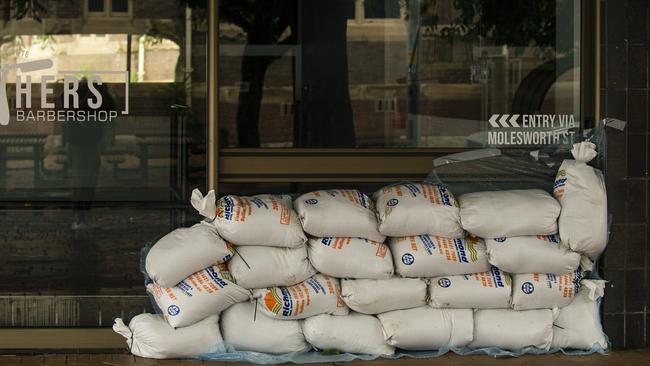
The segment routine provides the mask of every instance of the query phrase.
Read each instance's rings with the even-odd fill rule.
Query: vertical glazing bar
[[[209,23],[208,46],[208,143],[208,160],[208,189],[218,190],[218,73],[217,75],[218,66],[218,0],[209,0]]]
[[[599,41],[598,36],[598,26],[599,22],[597,10],[599,6],[599,0],[582,0],[581,5],[580,20],[581,28],[580,51],[580,85],[581,91],[580,95],[581,103],[580,113],[583,124],[583,128],[590,128],[596,126],[599,118],[596,104],[598,99],[599,91],[597,88],[599,75],[597,67],[600,55],[596,52]]]
[[[594,30],[594,34],[595,42],[594,40],[595,53],[594,82],[594,88],[595,92],[594,99],[594,113],[596,126],[598,125],[601,117],[600,110],[600,94],[601,82],[600,78],[601,72],[601,38],[601,1],[597,0],[595,6],[595,14],[594,19],[595,23]]]

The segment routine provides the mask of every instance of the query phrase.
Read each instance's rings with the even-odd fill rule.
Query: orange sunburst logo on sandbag
[[[281,296],[277,293],[276,289],[272,289],[265,295],[263,300],[266,308],[275,314],[281,313],[283,301]]]

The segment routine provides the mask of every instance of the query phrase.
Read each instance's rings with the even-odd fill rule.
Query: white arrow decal
[[[517,120],[519,116],[518,114],[513,114],[509,120],[509,121],[513,128],[514,127],[520,127],[517,121]]]
[[[508,127],[509,127],[508,123],[508,119],[509,115],[508,114],[504,114],[499,120],[500,125],[507,128]]]
[[[488,121],[493,128],[498,128],[499,126],[496,121],[499,116],[498,114],[493,114],[489,119]]]

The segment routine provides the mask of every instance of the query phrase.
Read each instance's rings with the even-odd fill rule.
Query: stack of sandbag
[[[164,236],[150,247],[144,259],[144,268],[150,280],[146,287],[160,314],[142,314],[133,318],[128,327],[120,319],[116,319],[114,330],[126,338],[132,353],[140,356],[156,358],[187,357],[202,353],[222,351],[224,347],[219,328],[219,314],[233,304],[248,301],[251,297],[250,291],[238,286],[230,275],[226,264],[232,257],[234,248],[222,239],[215,226],[202,222],[188,228],[179,228]]]
[[[389,248],[384,244],[385,236],[377,230],[377,221],[372,200],[365,194],[357,190],[325,190],[312,192],[299,196],[295,201],[295,206],[304,230],[310,237],[308,241],[308,249],[309,259],[313,266],[321,273],[340,278],[388,279],[393,275],[393,264]]]
[[[254,289],[275,286],[291,286],[303,281],[317,273],[307,259],[306,238],[297,215],[293,208],[291,197],[287,195],[258,195],[249,197],[228,195],[221,198],[214,203],[215,197],[211,196],[202,197],[199,192],[195,192],[192,203],[203,216],[209,218],[221,236],[234,246],[236,253],[228,263],[228,267],[237,284],[248,289]]]
[[[452,309],[434,309],[427,304],[427,283],[429,278],[440,275],[473,273],[490,269],[485,253],[485,245],[479,238],[467,237],[460,224],[459,207],[454,195],[444,186],[424,183],[402,183],[383,188],[375,193],[379,231],[388,237],[397,277],[383,283],[360,283],[344,282],[343,295],[350,307],[358,311],[377,314],[384,330],[385,340],[388,345],[407,350],[434,350],[465,347],[472,339],[473,318],[471,309],[460,310]]]
[[[430,302],[433,307],[450,308],[472,307],[478,309],[474,318],[474,340],[468,345],[472,348],[486,348],[495,347],[515,351],[531,347],[547,351],[551,349],[555,330],[553,326],[557,312],[572,304],[579,291],[584,271],[591,270],[591,260],[572,249],[562,237],[562,221],[558,222],[564,209],[557,200],[546,191],[535,189],[521,190],[489,191],[468,193],[459,197],[461,224],[471,234],[484,238],[486,244],[488,261],[493,267],[491,271],[470,276],[445,276],[432,279],[430,286]],[[570,347],[588,350],[592,347],[579,347],[579,342],[575,342]],[[518,329],[524,325],[526,331]]]
[[[459,206],[453,194],[444,186],[422,183],[404,183],[386,187],[375,193],[379,222],[379,230],[388,236],[397,274],[402,277],[415,278],[426,278],[440,275],[473,273],[490,269],[485,253],[485,245],[481,239],[474,237],[467,237],[460,224]]]
[[[207,219],[193,227],[174,230],[152,246],[144,261],[145,269],[152,282],[146,286],[160,313],[138,315],[127,326],[118,318],[113,329],[124,336],[134,354],[154,358],[188,357],[237,352],[259,352],[267,354],[303,354],[312,350],[386,356],[405,351],[469,352],[478,348],[490,353],[505,351],[514,354],[574,349],[592,351],[609,347],[597,316],[604,283],[582,278],[599,252],[590,249],[603,239],[586,237],[584,222],[576,222],[570,214],[561,220],[565,204],[576,208],[589,194],[572,187],[574,200],[560,202],[543,190],[524,190],[473,192],[455,198],[446,186],[426,183],[402,183],[382,188],[371,198],[358,190],[325,190],[306,193],[293,200],[287,195],[225,196],[217,200],[213,190],[205,197],[195,190],[191,204]],[[565,171],[576,165],[586,174],[583,165],[564,162]],[[572,246],[561,237],[564,231],[576,244]]]

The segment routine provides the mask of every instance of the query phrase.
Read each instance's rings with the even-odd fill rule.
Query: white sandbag
[[[287,248],[256,246],[240,246],[236,248],[237,252],[228,263],[229,270],[236,283],[240,286],[248,289],[252,289],[277,286],[291,286],[303,281],[314,275],[316,271],[309,261],[306,246],[304,245],[294,248]]]
[[[406,309],[418,307],[426,305],[427,287],[426,282],[418,278],[409,278],[391,277],[393,278],[380,280],[372,279],[341,279],[341,295],[343,300],[349,308],[357,312],[368,314],[376,314],[396,310]]]
[[[518,310],[563,307],[569,304],[573,299],[579,288],[580,281],[582,276],[580,269],[570,273],[560,275],[535,273],[529,274],[513,274],[512,304],[514,310]]]
[[[130,321],[129,326],[125,325],[121,318],[116,318],[113,327],[114,331],[126,338],[126,343],[132,354],[141,357],[159,359],[191,357],[210,352],[224,352],[225,350],[219,327],[219,315],[213,315],[187,327],[174,329],[159,315],[145,313],[136,316]]]
[[[428,306],[410,309],[393,311],[377,315],[383,327],[386,341],[388,345],[407,350],[435,350],[449,348],[460,348],[469,344],[473,338],[473,311],[469,309],[434,309]]]
[[[454,239],[425,235],[404,237],[390,238],[390,248],[394,258],[395,272],[404,277],[433,277],[445,275],[468,274],[482,272],[490,270],[491,266],[487,260],[485,244],[481,238],[469,237],[461,239]]]
[[[192,274],[211,265],[228,261],[232,255],[233,249],[219,236],[215,227],[206,223],[200,223],[188,228],[179,228],[166,235],[156,242],[149,251],[145,260],[145,268],[149,277],[155,282],[163,287],[172,287]]]
[[[469,344],[469,348],[479,348],[496,347],[513,351],[518,351],[528,347],[535,347],[544,350],[549,350],[553,335],[553,312],[549,309],[518,311],[507,309],[484,309],[474,312],[474,340]]]
[[[560,213],[560,204],[547,192],[537,189],[521,190],[488,191],[468,193],[459,197],[461,222],[463,228],[470,233],[483,238],[492,238],[531,235],[547,235],[557,233],[557,219]]]
[[[211,315],[217,314],[235,303],[249,300],[251,296],[249,291],[235,284],[229,274],[224,264],[212,266],[193,274],[173,287],[165,288],[153,283],[147,285],[147,291],[152,297],[170,325],[175,328],[189,326]]]
[[[605,351],[608,347],[608,341],[603,331],[600,319],[599,300],[604,294],[604,281],[594,280],[583,280],[581,284],[581,288],[574,300],[568,305],[560,309],[554,324],[552,348],[590,350],[597,346]]]
[[[255,314],[255,304],[250,302],[242,302],[234,305],[224,311],[221,316],[221,328],[225,343],[239,351],[249,351],[279,354],[310,351],[311,347],[306,341],[301,328],[300,321],[288,320],[279,320],[268,317],[262,314]]]
[[[308,249],[309,259],[312,264],[319,272],[340,278],[357,278],[386,279],[391,277],[393,273],[393,260],[388,246],[382,243],[362,238],[336,238],[326,237],[324,238],[312,238],[308,240]]]
[[[583,142],[573,145],[572,154],[576,160],[564,160],[558,171],[554,186],[554,196],[560,202],[562,209],[558,222],[560,236],[563,240],[572,250],[588,255],[592,260],[597,258],[602,253],[606,246],[608,230],[607,197],[603,175],[601,171],[586,164],[597,155],[594,144],[589,142]]]
[[[342,352],[361,354],[380,355],[390,355],[394,354],[395,348],[385,343],[381,323],[377,318],[371,315],[350,312],[348,315],[340,316],[325,314],[318,315],[305,319],[302,324],[303,333],[307,341],[318,350],[336,350]]]
[[[378,214],[379,224],[379,230],[383,235],[396,237],[427,234],[451,238],[461,238],[465,236],[465,232],[460,225],[460,213],[459,206],[454,195],[445,186],[422,183],[404,183],[385,187],[375,193],[374,197]]]
[[[497,267],[493,267],[490,271],[473,274],[438,277],[432,278],[429,287],[429,304],[435,308],[473,308],[480,309],[509,308],[511,299],[511,285],[512,281],[509,275],[500,271]]]
[[[380,242],[385,241],[385,236],[378,232],[378,224],[372,200],[365,194],[357,190],[337,189],[339,190],[325,190],[312,192],[301,195],[293,203],[302,223],[304,231],[315,237],[360,237]]]
[[[523,236],[503,238],[485,239],[487,250],[488,261],[493,265],[508,273],[551,273],[562,274],[571,272],[577,269],[580,263],[581,257],[578,253],[571,251],[562,244],[558,235],[539,235],[535,236]]]
[[[340,297],[340,287],[339,280],[323,274],[318,274],[296,285],[288,287],[273,287],[255,290],[254,295],[258,304],[259,312],[273,318],[282,319],[302,319],[319,314],[348,315],[349,309]]]
[[[214,220],[213,224],[217,227],[219,234],[228,241],[236,245],[258,245],[280,247],[298,247],[305,243],[306,239],[297,215],[292,206],[291,196],[285,195],[270,195],[266,194],[247,197],[230,195],[221,198],[214,204],[214,192],[210,191],[205,198],[196,188],[192,194],[191,203],[203,216]]]

